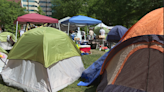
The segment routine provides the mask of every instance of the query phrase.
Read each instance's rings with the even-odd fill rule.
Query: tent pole
[[[69,36],[69,31],[70,23],[68,23],[68,34]]]
[[[87,32],[86,37],[88,37],[88,24],[87,27]]]
[[[25,27],[25,31],[26,33],[27,24],[29,23],[26,23]]]
[[[60,31],[61,30],[60,27],[60,23],[58,23],[58,27]]]
[[[16,39],[15,39],[17,43],[17,37],[18,25],[18,20],[16,23]]]
[[[86,34],[84,34],[84,39],[86,42]]]

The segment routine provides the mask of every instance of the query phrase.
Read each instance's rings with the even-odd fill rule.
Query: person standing
[[[103,36],[105,36],[105,31],[102,26],[100,30],[100,35]]]
[[[22,27],[20,31],[19,30],[20,34],[20,38],[24,33],[25,31],[23,27]]]
[[[92,40],[94,39],[94,34],[93,30],[90,29],[89,32],[89,39]]]
[[[102,26],[100,30],[100,34],[99,38],[102,39],[102,46],[104,46],[104,44],[105,38],[104,40],[105,36],[105,31]]]

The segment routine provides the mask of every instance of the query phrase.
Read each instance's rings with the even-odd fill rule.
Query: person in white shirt
[[[92,31],[90,28],[89,33],[90,38],[89,36],[90,40],[92,40],[94,39],[94,34],[93,30]]]
[[[21,29],[20,32],[20,36],[22,36],[24,34],[25,30],[23,29]]]
[[[104,31],[103,26],[100,30],[100,35],[105,36],[105,29]]]
[[[104,31],[103,27],[101,27],[100,32],[101,37],[102,41],[102,46],[104,46],[104,44],[105,38],[104,40],[105,36],[105,29]]]

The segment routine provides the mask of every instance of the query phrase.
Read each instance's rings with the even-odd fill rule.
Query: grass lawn
[[[61,90],[58,92],[95,92],[96,88],[95,86],[84,87],[82,86],[77,86],[77,83],[81,81],[79,80],[76,81],[72,84]],[[89,66],[104,54],[105,54],[105,52],[96,50],[91,50],[92,54],[88,55],[83,55],[82,58],[85,68],[89,67]],[[3,82],[4,81],[0,80],[0,92],[22,92],[24,91],[15,88],[6,86]]]

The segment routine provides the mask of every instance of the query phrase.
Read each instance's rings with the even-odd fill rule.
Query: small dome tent
[[[1,47],[5,50],[11,50],[13,46],[12,46],[15,42],[15,35],[9,32],[3,32],[1,33],[0,34],[0,47]]]
[[[164,50],[164,35],[163,30],[164,26],[163,23],[164,19],[163,17],[164,11],[164,7],[154,10],[146,15],[130,28],[121,39],[121,43],[119,44],[110,51],[108,55],[104,61],[103,66],[102,64],[100,75],[102,76],[101,81],[97,88],[97,92],[163,92],[163,83],[164,77],[163,79],[164,72],[163,68]]]
[[[78,50],[76,46],[67,34],[61,31],[54,28],[48,27],[40,27],[31,30],[23,34],[22,36],[14,46],[12,50],[10,52],[8,56],[9,61],[7,65],[1,74],[3,79],[6,84],[23,89],[24,91],[37,92],[55,92],[62,89],[63,88],[72,83],[79,78],[84,68],[80,55],[80,51]]]
[[[108,34],[106,40],[109,42],[119,42],[119,41],[122,37],[127,31],[128,29],[126,27],[119,25],[117,25],[113,27]]]

